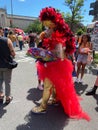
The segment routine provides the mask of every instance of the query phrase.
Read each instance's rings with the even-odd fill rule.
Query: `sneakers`
[[[77,83],[79,83],[79,79],[77,77],[75,81]]]
[[[77,77],[75,81],[77,83],[83,83],[82,79],[79,80]]]
[[[80,79],[79,83],[83,83],[82,79]]]
[[[37,88],[40,90],[43,90],[43,85],[41,85],[39,84]]]

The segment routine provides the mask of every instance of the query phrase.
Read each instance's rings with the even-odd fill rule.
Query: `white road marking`
[[[16,53],[16,57],[18,57],[20,58],[15,60],[18,62],[29,62],[29,60],[31,64],[34,60],[33,58],[26,55],[26,51],[17,51]]]

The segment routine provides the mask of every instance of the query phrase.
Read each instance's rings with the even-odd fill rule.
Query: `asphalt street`
[[[19,63],[17,68],[13,69],[12,82],[11,86],[12,86],[11,92],[13,97],[13,101],[8,105],[7,106],[4,104],[0,104],[0,130],[98,130],[98,89],[95,96],[87,96],[85,95],[86,91],[90,89],[93,85],[96,77],[96,72],[98,68],[97,64],[93,64],[90,68],[92,69],[90,71],[87,66],[83,80],[85,82],[82,84],[75,84],[75,88],[77,93],[81,96],[82,100],[80,102],[83,109],[85,111],[89,114],[91,118],[91,119],[90,123],[85,120],[75,120],[69,119],[65,113],[64,112],[62,106],[58,106],[56,107],[52,106],[48,106],[47,111],[47,113],[43,115],[35,115],[31,113],[31,111],[32,107],[33,107],[40,102],[42,95],[42,91],[38,90],[37,87],[37,74],[36,70],[35,61],[33,58],[26,56],[27,45],[26,44],[22,51],[20,51],[18,47],[15,49],[16,53],[16,57],[15,60]],[[72,80],[75,80],[74,76]]]

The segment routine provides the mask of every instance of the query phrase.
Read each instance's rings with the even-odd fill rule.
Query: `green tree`
[[[36,33],[40,33],[43,29],[42,23],[38,20],[34,21],[32,24],[31,23],[25,31],[28,32],[31,30]]]
[[[77,28],[77,31],[75,33],[78,35],[85,33],[86,33],[86,29],[87,31],[86,26],[82,26],[79,28]]]
[[[82,8],[84,5],[84,0],[65,0],[64,3],[65,6],[68,7],[70,12],[68,12],[65,14],[66,18],[66,22],[69,23],[70,27],[73,32],[76,31],[74,29],[76,28],[75,25],[82,22],[80,21],[83,19],[82,12]]]

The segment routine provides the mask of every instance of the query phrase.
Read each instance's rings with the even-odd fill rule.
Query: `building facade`
[[[39,18],[36,17],[23,16],[17,15],[13,15],[7,14],[7,13],[6,9],[0,8],[0,26],[5,27],[17,27],[23,29],[25,29],[32,23]]]

